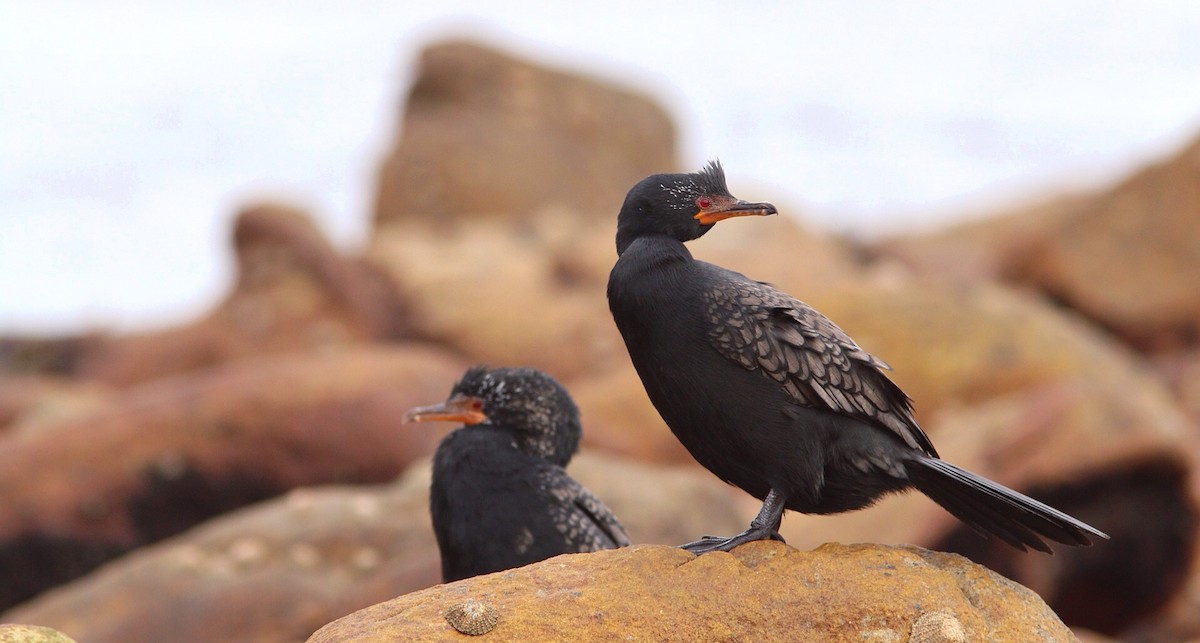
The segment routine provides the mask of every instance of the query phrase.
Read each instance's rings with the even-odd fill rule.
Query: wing
[[[557,466],[543,473],[543,485],[558,501],[552,508],[554,523],[570,542],[576,545],[581,552],[594,551],[627,546],[632,543],[624,528],[606,505]]]
[[[710,325],[708,340],[723,356],[778,382],[797,403],[807,407],[834,411],[861,419],[892,431],[912,447],[936,458],[936,450],[913,416],[910,398],[882,372],[891,369],[887,364],[863,350],[839,327],[815,309],[765,283],[754,281],[733,273],[735,278],[723,280],[705,293],[706,312]]]

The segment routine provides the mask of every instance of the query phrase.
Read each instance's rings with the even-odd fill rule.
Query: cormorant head
[[[619,255],[638,237],[657,234],[671,237],[683,242],[701,237],[718,221],[736,216],[776,214],[776,209],[771,203],[752,203],[739,200],[729,193],[723,169],[718,161],[711,161],[701,171],[694,173],[652,175],[637,183],[628,193],[619,215],[617,229],[617,250]]]
[[[411,409],[405,415],[405,422],[438,421],[454,421],[512,432],[518,448],[527,453],[541,457],[564,468],[578,448],[582,432],[578,409],[565,389],[549,375],[533,368],[491,368],[476,366],[469,369],[453,387],[447,400],[441,404]]]

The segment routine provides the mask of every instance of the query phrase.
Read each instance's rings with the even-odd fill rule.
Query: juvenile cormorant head
[[[723,169],[718,161],[711,161],[697,173],[658,174],[647,177],[635,185],[628,193],[618,217],[617,232],[617,250],[619,255],[638,237],[655,234],[668,236],[683,242],[702,237],[717,221],[738,216],[775,214],[777,210],[772,204],[741,201],[729,193]]]
[[[565,389],[553,378],[538,370],[530,368],[491,368],[476,366],[469,369],[453,387],[447,400],[440,404],[412,409],[405,414],[405,422],[448,421],[511,432],[518,449],[564,467],[578,449],[582,431],[577,407]]]

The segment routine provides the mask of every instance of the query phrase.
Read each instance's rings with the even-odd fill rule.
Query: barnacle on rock
[[[936,611],[922,614],[912,625],[910,636],[910,643],[964,643],[967,639],[964,629],[960,621],[954,615]]]
[[[494,607],[476,600],[468,600],[451,607],[444,615],[447,622],[456,630],[462,633],[474,636],[488,633],[494,628],[498,620],[498,614]]]

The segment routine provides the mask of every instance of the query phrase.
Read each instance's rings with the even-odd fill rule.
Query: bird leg
[[[777,540],[784,543],[783,538],[778,531],[785,508],[785,499],[772,488],[768,494],[759,513],[752,521],[748,529],[737,535],[727,538],[707,535],[698,540],[679,547],[698,555],[714,551],[729,551],[742,544],[758,540]]]

